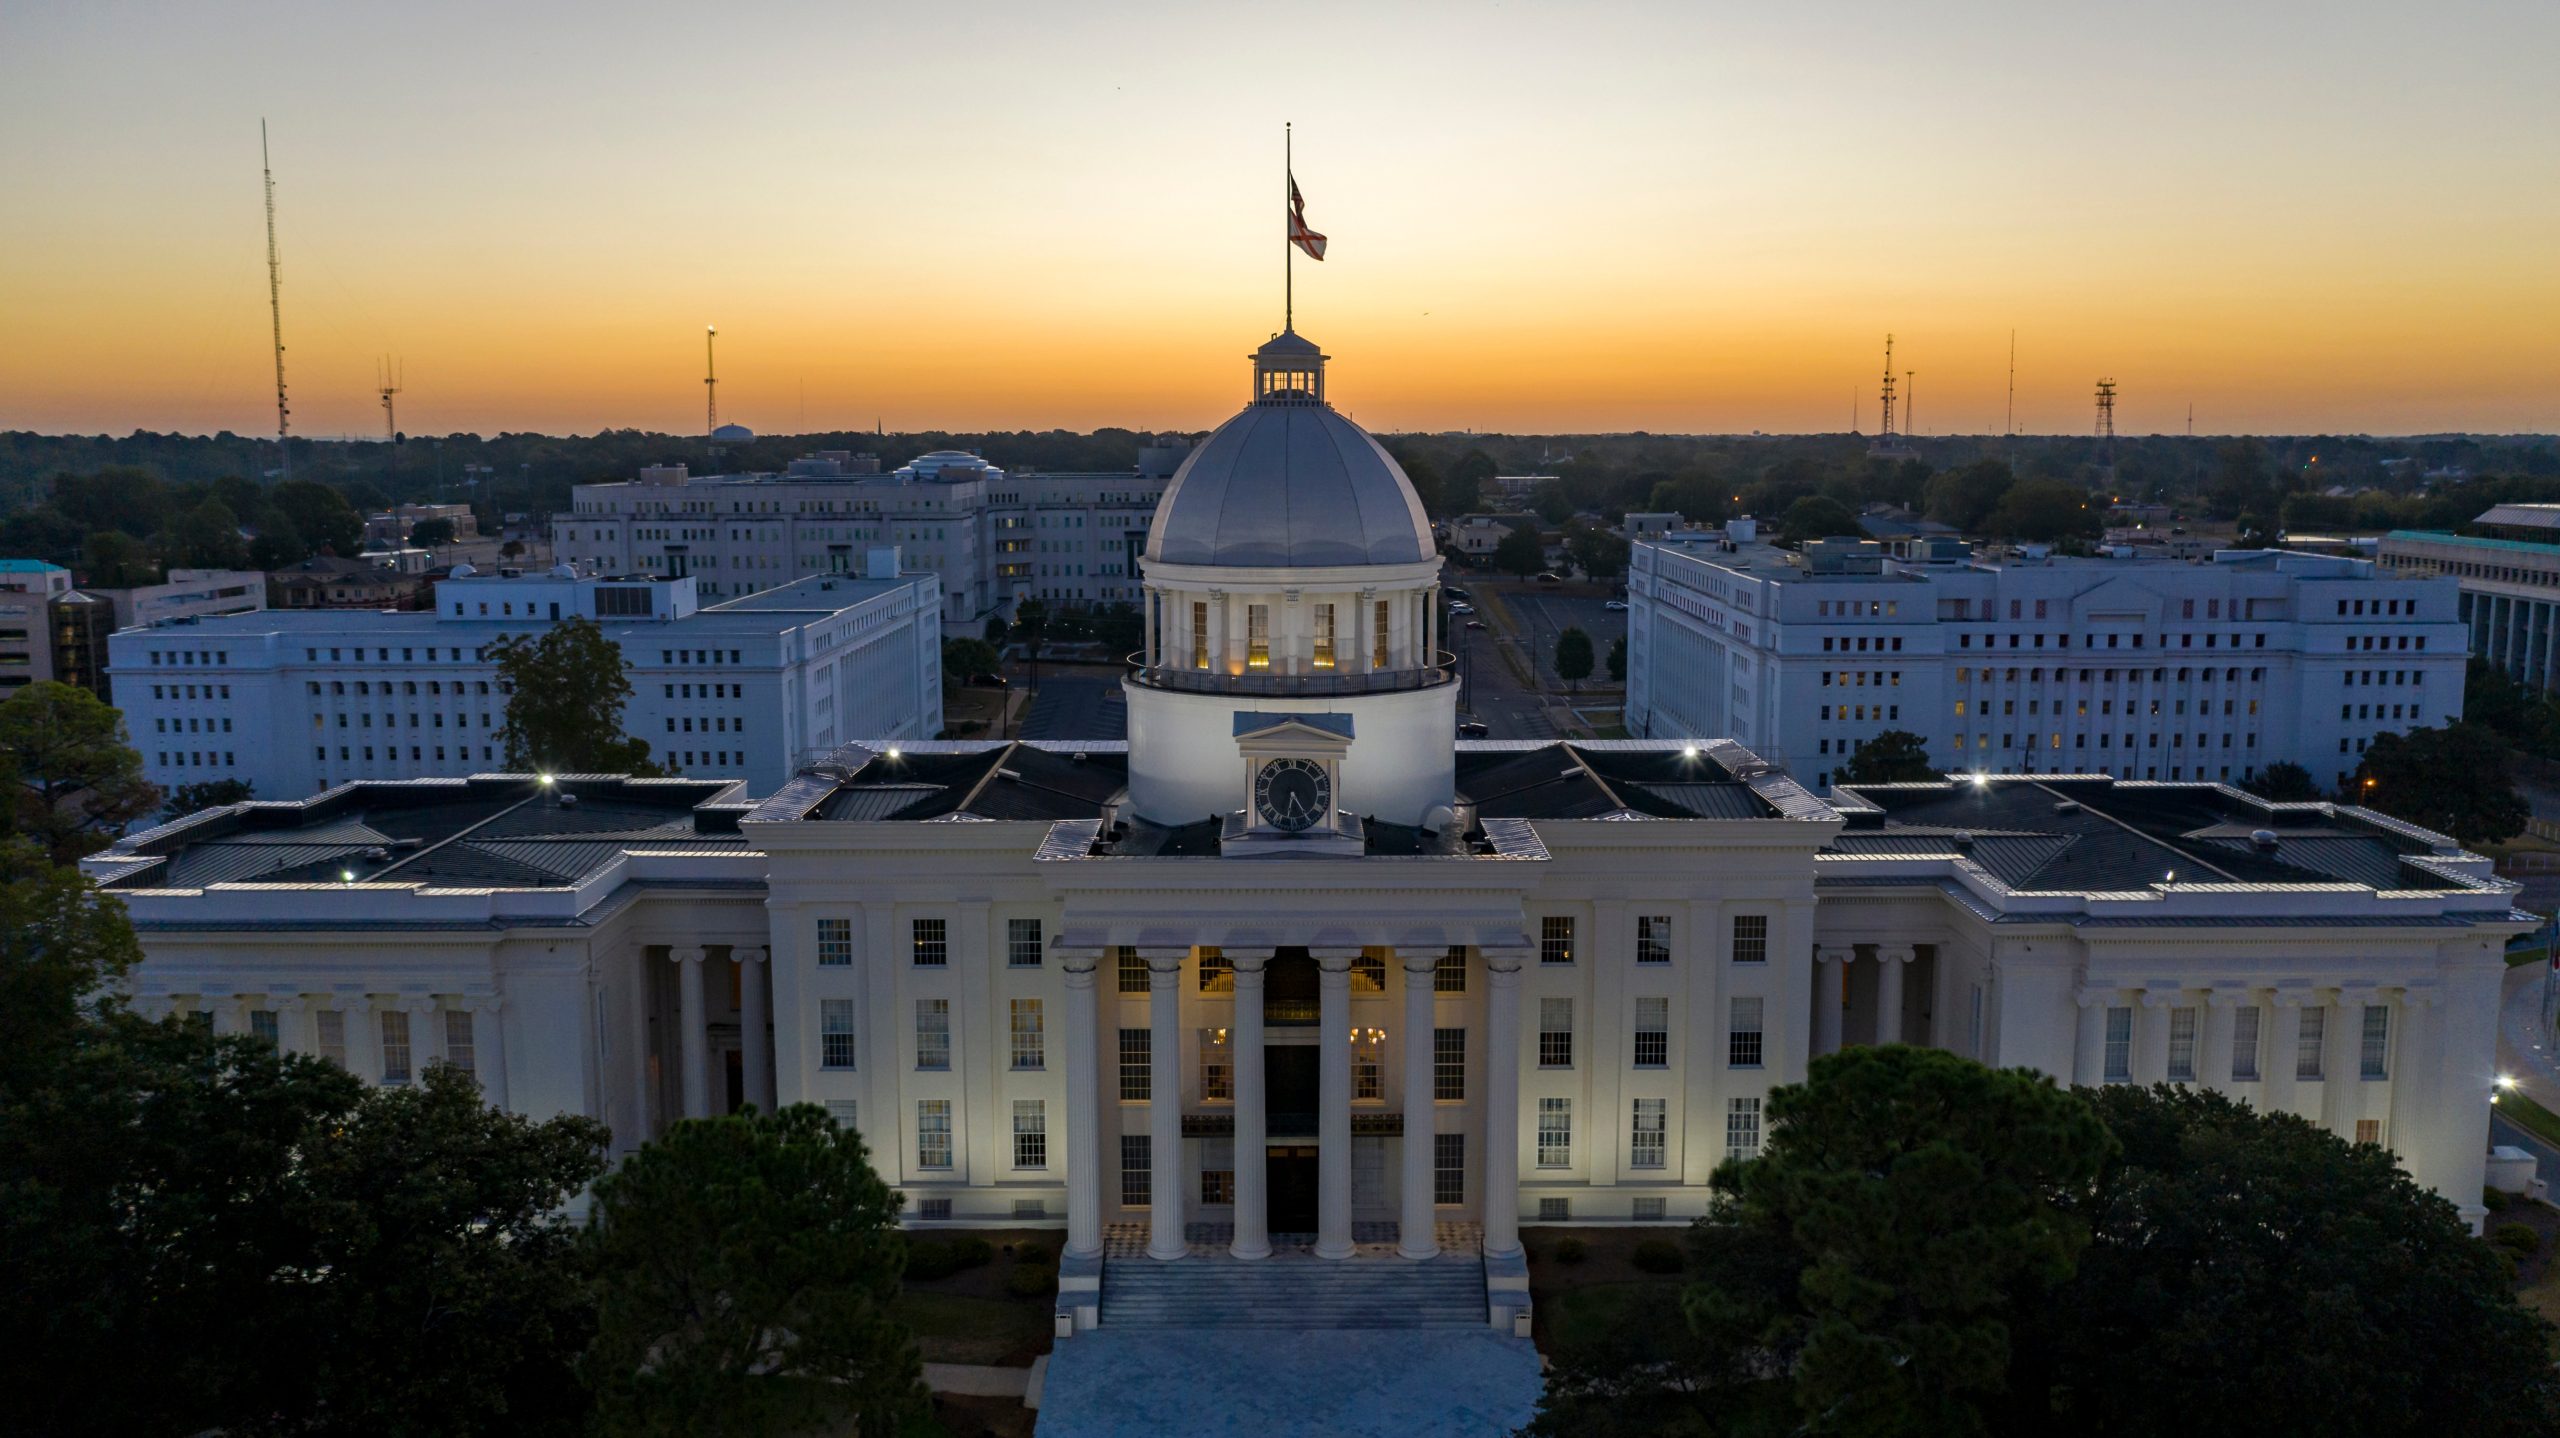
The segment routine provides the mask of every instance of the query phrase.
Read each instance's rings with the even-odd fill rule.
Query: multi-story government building
[[[121,630],[109,639],[117,696],[149,779],[166,788],[223,779],[248,780],[260,797],[299,797],[354,781],[473,775],[501,768],[506,699],[491,645],[577,617],[595,621],[620,648],[632,690],[623,713],[626,731],[649,742],[652,759],[683,774],[743,779],[748,793],[769,793],[809,762],[853,738],[931,739],[942,731],[939,592],[934,575],[902,572],[896,548],[877,547],[850,574],[813,576],[715,605],[699,605],[693,578],[475,574],[466,565],[436,584],[430,610],[274,610],[175,619]]]
[[[805,575],[857,571],[866,547],[895,543],[913,566],[942,579],[944,626],[955,636],[976,636],[988,618],[1024,596],[1071,604],[1134,603],[1139,597],[1138,557],[1159,499],[1185,448],[1178,438],[1144,446],[1135,471],[1114,473],[1011,473],[965,451],[932,451],[885,475],[870,456],[830,452],[795,461],[785,474],[691,476],[682,465],[646,468],[636,481],[576,486],[570,512],[553,518],[554,553],[581,572],[694,575],[707,595],[744,597]]]
[[[1731,736],[1821,790],[1866,740],[1891,729],[1919,734],[1934,765],[1949,772],[2106,773],[2144,781],[2242,783],[2278,761],[2298,764],[2323,786],[2344,791],[2373,737],[2461,717],[2466,638],[2453,581],[2395,582],[2371,561],[2282,551],[2221,551],[2207,561],[2136,558],[2055,558],[2033,551],[1988,558],[1955,541],[1919,541],[1898,558],[1870,541],[1820,541],[1793,553],[1755,540],[1744,521],[1733,533],[1636,544],[1630,558],[1627,723],[1631,733],[1658,737]]]
[[[2508,503],[2491,507],[2471,523],[2480,534],[2395,530],[2380,540],[2378,558],[2383,568],[2410,577],[2450,577],[2459,587],[2459,616],[2467,627],[2470,652],[2527,686],[2545,694],[2560,688],[2560,504]]]
[[[1457,742],[1428,524],[1396,464],[1325,401],[1323,356],[1286,332],[1256,353],[1254,401],[1195,450],[1160,501],[1141,564],[1148,644],[1125,680],[1126,742],[847,743],[761,800],[724,781],[514,775],[343,785],[309,800],[227,807],[126,839],[88,864],[130,907],[148,955],[132,978],[145,1009],[190,1011],[397,1084],[438,1060],[469,1068],[510,1109],[598,1117],[624,1153],[678,1119],[750,1103],[817,1102],[861,1131],[917,1224],[1063,1224],[1062,1327],[1224,1320],[1163,1304],[1164,1285],[1247,1265],[1319,1265],[1429,1319],[1525,1331],[1521,1224],[1680,1221],[1703,1212],[1716,1166],[1760,1151],[1769,1092],[1841,1045],[1909,1041],[2079,1082],[2209,1086],[2396,1152],[2417,1179],[2479,1217],[2503,944],[2532,924],[2487,863],[2437,836],[2350,806],[2269,804],[2217,783],[2018,776],[1816,794],[1733,741]]]

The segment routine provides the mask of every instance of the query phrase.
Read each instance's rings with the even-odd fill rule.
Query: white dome
[[[1180,464],[1156,510],[1144,558],[1163,564],[1247,567],[1315,567],[1413,563],[1429,560],[1437,553],[1428,519],[1408,478],[1377,441],[1321,400],[1321,357],[1313,344],[1290,332],[1265,345],[1256,357],[1258,371],[1289,374],[1297,388],[1263,387],[1257,401],[1211,434]]]

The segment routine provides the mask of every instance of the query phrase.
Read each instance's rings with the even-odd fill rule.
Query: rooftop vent
[[[382,846],[370,846],[363,850],[362,857],[368,861],[378,863],[387,861],[390,857],[389,850]]]
[[[2083,807],[2078,801],[2065,799],[2055,803],[2052,811],[2058,815],[2078,814]]]
[[[1968,850],[1975,844],[1975,835],[1970,831],[1959,831],[1952,835],[1951,840],[1954,847],[1960,850]]]
[[[564,809],[574,809],[577,805],[579,796],[573,793],[561,793],[558,802],[560,807]]]
[[[2272,852],[2278,847],[2279,839],[2275,831],[2267,829],[2256,829],[2251,832],[2249,839],[2252,847],[2262,852]]]

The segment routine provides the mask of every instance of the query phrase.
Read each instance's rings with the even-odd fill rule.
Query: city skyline
[[[2525,5],[2334,9],[2322,30],[2187,4],[2102,20],[1975,5],[1934,13],[1861,5],[1818,19],[1623,6],[1505,12],[1310,7],[1288,21],[1174,8],[853,16],[783,5],[724,23],[687,11],[445,9],[405,20],[287,5],[15,12],[0,27],[0,124],[49,140],[0,155],[0,184],[16,201],[1,247],[0,429],[273,431],[256,126],[272,125],[296,434],[378,434],[377,361],[403,363],[402,427],[413,433],[701,428],[701,327],[721,326],[721,414],[767,434],[849,429],[1204,428],[1233,407],[1249,346],[1280,317],[1280,124],[1297,123],[1297,176],[1329,257],[1299,264],[1298,324],[1337,354],[1335,399],[1373,430],[1812,432],[1874,428],[1884,333],[1915,380],[1919,433],[2000,433],[2013,328],[2020,432],[2088,433],[2095,378],[2121,382],[2120,433],[2222,433],[2551,431],[2560,366],[2560,280],[2548,262],[2560,102],[2530,69],[2560,38],[2560,16]]]

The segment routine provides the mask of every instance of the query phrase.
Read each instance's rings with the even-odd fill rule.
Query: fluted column
[[[2272,1031],[2266,1044],[2267,1058],[2263,1066],[2262,1111],[2270,1113],[2295,1112],[2299,1092],[2298,1061],[2301,1010],[2311,996],[2300,989],[2279,989],[2273,992],[2270,1012]]]
[[[772,1113],[776,1106],[776,1086],[770,1025],[769,952],[763,947],[744,947],[733,950],[733,956],[740,965],[741,1019],[741,1050],[746,1102],[762,1113]]]
[[[380,1042],[379,1023],[369,994],[346,994],[338,996],[337,1005],[341,1013],[345,1063],[348,1071],[367,1086],[381,1083]]]
[[[1229,951],[1234,974],[1234,1012],[1229,1040],[1232,1059],[1234,1198],[1232,1256],[1245,1261],[1269,1258],[1267,1168],[1268,1157],[1264,990],[1268,953]]]
[[[2167,1082],[2172,1010],[2180,1004],[2181,993],[2173,989],[2146,989],[2141,996],[2141,1013],[2136,1036],[2137,1044],[2132,1076],[2137,1083],[2146,1085]]]
[[[1351,1118],[1349,973],[1358,949],[1328,949],[1313,952],[1320,966],[1320,1043],[1318,1232],[1315,1257],[1342,1260],[1355,1252],[1351,1234]]]
[[[497,994],[471,996],[465,999],[463,1006],[470,1012],[472,1020],[475,1068],[485,1100],[492,1106],[504,1111],[508,1106],[506,1055],[502,1023],[503,999]]]
[[[694,946],[680,946],[670,949],[670,958],[679,968],[678,1052],[683,1117],[708,1118],[711,1112],[708,1067],[708,1037],[705,1023],[704,950]]]
[[[211,1014],[211,1031],[218,1036],[238,1035],[246,1032],[242,1001],[236,994],[205,994],[200,1001]]]
[[[1879,965],[1877,995],[1878,1006],[1875,1041],[1879,1045],[1903,1043],[1904,984],[1906,968],[1915,955],[1909,946],[1881,946],[1877,951]]]
[[[402,1007],[407,1011],[413,1082],[423,1082],[429,1066],[445,1057],[444,1036],[441,1025],[442,1006],[431,997],[414,997],[404,1001]]]
[[[2323,1099],[2319,1119],[2320,1125],[2341,1138],[2352,1138],[2355,1119],[2361,1116],[2361,1033],[2363,998],[2374,990],[2340,988],[2332,999],[2323,1039]]]
[[[1149,1257],[1161,1261],[1177,1260],[1187,1255],[1184,1227],[1181,1151],[1181,1092],[1183,1077],[1179,1028],[1179,993],[1185,949],[1144,949],[1150,977],[1149,1131],[1150,1135],[1150,1226]]]
[[[1102,1252],[1101,1199],[1102,1148],[1099,1129],[1096,970],[1101,958],[1100,949],[1059,949],[1067,999],[1064,1037],[1067,1101],[1067,1134],[1068,1252],[1080,1257],[1096,1257]]]
[[[1399,1256],[1421,1261],[1438,1255],[1433,1196],[1433,1154],[1436,1113],[1433,1096],[1434,985],[1438,956],[1427,952],[1401,954],[1404,985],[1403,1122]]]
[[[2117,995],[2114,990],[2089,988],[2080,990],[2077,996],[2079,1011],[2074,1067],[2074,1082],[2081,1087],[2096,1087],[2105,1081],[2104,1056],[2107,1012]]]
[[[1528,949],[1484,949],[1488,991],[1485,1078],[1485,1138],[1481,1163],[1482,1181],[1483,1249],[1488,1257],[1507,1257],[1521,1253],[1518,1212],[1521,1115],[1519,1111],[1521,973]]]
[[[2206,994],[2200,1042],[2202,1049],[2196,1071],[2199,1085],[2216,1092],[2229,1094],[2233,1085],[2233,1055],[2236,1006],[2248,1000],[2246,990],[2216,988]]]
[[[1839,1052],[1843,1042],[1844,983],[1847,965],[1854,957],[1854,949],[1847,946],[1825,946],[1818,951],[1815,973],[1815,1056]]]
[[[313,1047],[307,1028],[308,999],[299,995],[271,996],[270,1005],[277,1017],[278,1048],[282,1054],[311,1054]]]

